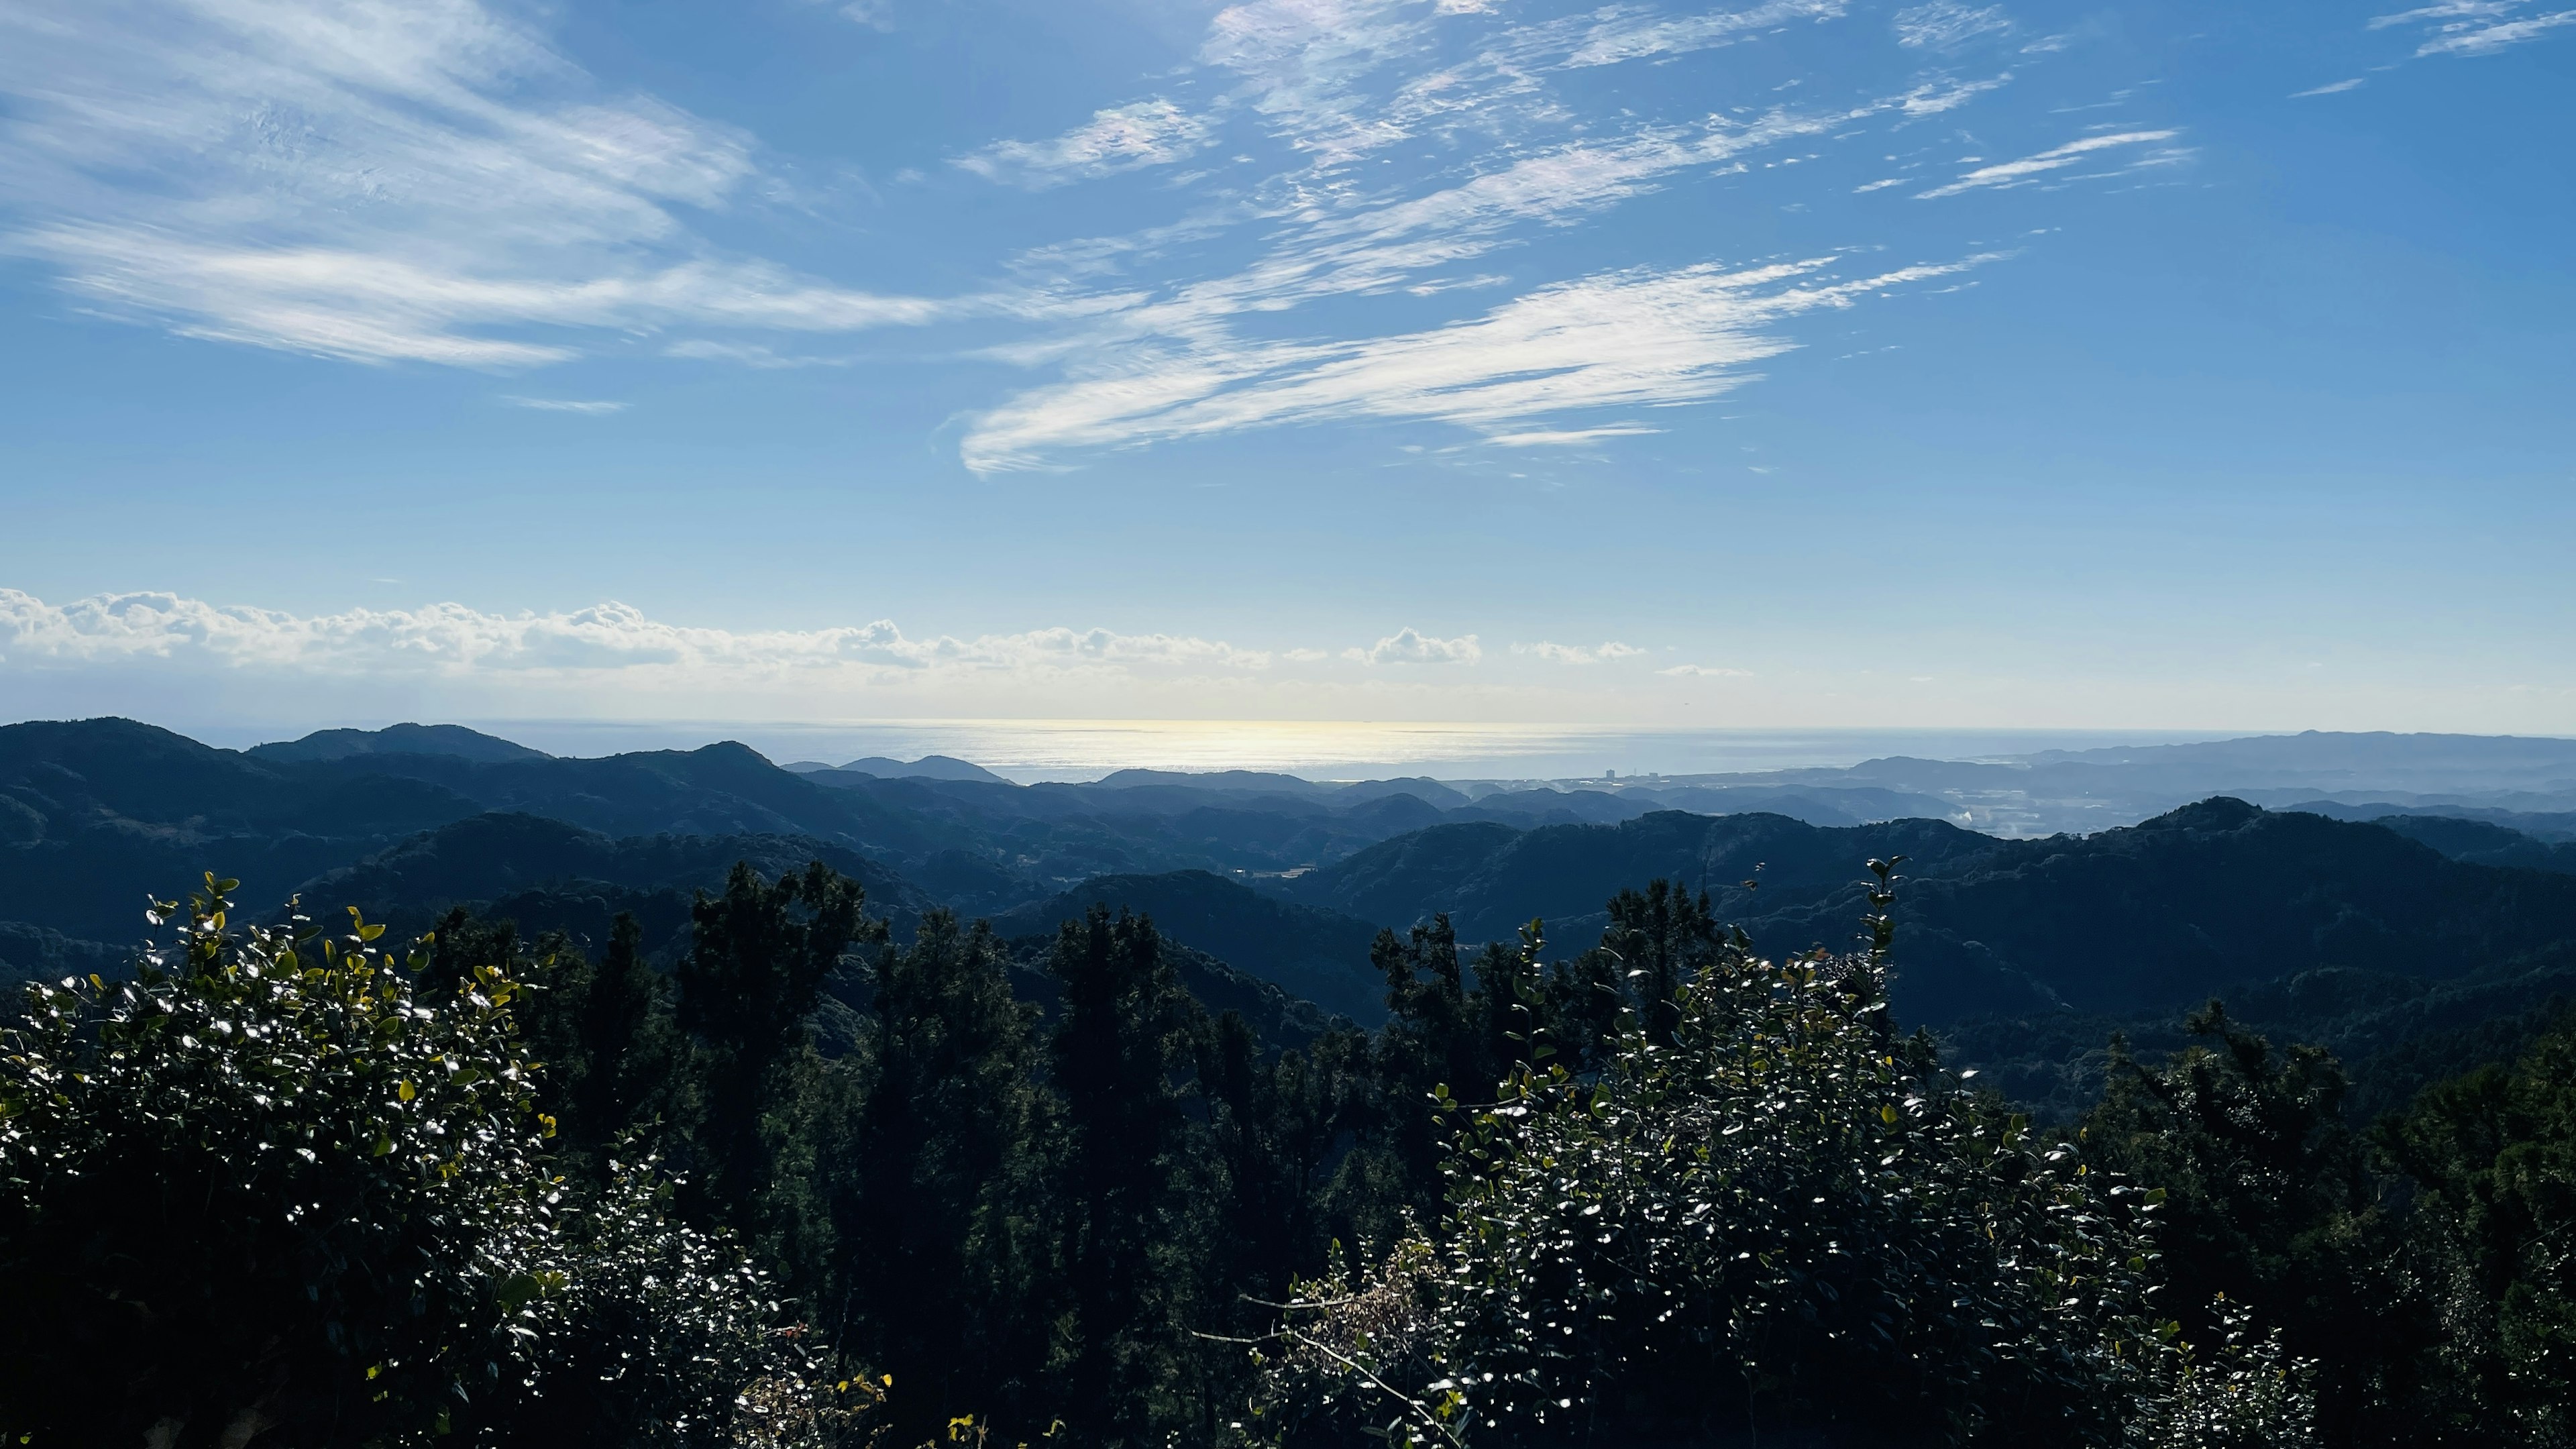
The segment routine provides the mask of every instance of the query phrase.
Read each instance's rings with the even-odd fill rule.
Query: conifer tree
[[[951,912],[926,915],[911,947],[880,949],[873,972],[868,1028],[846,1073],[851,1100],[839,1140],[825,1143],[841,1262],[830,1311],[844,1351],[895,1380],[889,1402],[896,1434],[918,1443],[951,1418],[971,1415],[1025,1438],[1046,1427],[1037,1410],[1054,1278],[1038,1212],[1055,1116],[1037,1082],[1038,1050],[1030,1007],[1013,999],[999,943],[984,923],[962,930]]]
[[[1080,1432],[1102,1444],[1140,1443],[1157,1420],[1173,1414],[1189,1278],[1183,1154],[1188,1126],[1173,1072],[1183,1062],[1194,1005],[1182,990],[1150,921],[1096,907],[1082,921],[1063,926],[1050,967],[1061,989],[1062,1012],[1050,1042],[1054,1085],[1062,1100],[1066,1133],[1058,1183],[1070,1335],[1063,1383],[1067,1418]]]

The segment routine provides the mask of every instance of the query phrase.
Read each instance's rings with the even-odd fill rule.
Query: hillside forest
[[[1046,1444],[2561,1445],[2576,1437],[2576,1018],[2558,1001],[2576,876],[2468,857],[2495,839],[2213,800],[2096,836],[2011,841],[1920,818],[1821,826],[1774,813],[1651,812],[1616,821],[1435,820],[1263,880],[1227,867],[1047,877],[966,830],[897,850],[845,831],[717,828],[702,785],[558,792],[592,820],[540,813],[544,762],[397,754],[400,769],[318,776],[125,727],[0,731],[0,789],[17,809],[0,949],[31,978],[0,1032],[0,1430],[25,1445]],[[420,780],[526,770],[518,799],[455,806]],[[849,790],[719,762],[787,807],[824,810]],[[121,896],[146,942],[106,945]],[[228,846],[285,887],[222,875]],[[963,891],[923,885],[944,852]]]

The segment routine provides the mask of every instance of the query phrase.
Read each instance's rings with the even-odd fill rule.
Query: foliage
[[[823,1148],[838,1242],[850,1244],[821,1303],[844,1351],[895,1379],[892,1428],[907,1441],[919,1441],[957,1415],[980,1415],[1016,1429],[1039,1417],[1054,1273],[1040,1180],[1057,1113],[1040,1085],[1033,1010],[1012,998],[998,943],[982,924],[966,930],[945,912],[933,912],[908,948],[881,947],[872,974],[871,1013],[858,1050],[835,1081],[837,1134]]]
[[[1054,1084],[1061,1095],[1065,1135],[1057,1200],[1067,1300],[1063,1373],[1067,1414],[1103,1443],[1146,1439],[1176,1389],[1177,1346],[1188,1309],[1191,1175],[1190,1134],[1174,1072],[1186,1059],[1192,1015],[1149,921],[1097,908],[1061,930],[1051,968],[1062,989],[1062,1014],[1050,1043]]]
[[[2441,1333],[2431,1350],[2432,1417],[2467,1441],[2559,1446],[2576,1439],[2576,1025],[2547,1033],[2512,1067],[2489,1067],[2427,1090],[2409,1111],[2386,1122],[2377,1137],[2388,1159],[2416,1188],[2408,1238],[2423,1289]]]
[[[474,1442],[539,1449],[730,1446],[865,1445],[878,1433],[885,1385],[865,1378],[837,1380],[829,1350],[799,1325],[782,1325],[774,1287],[729,1238],[694,1228],[677,1216],[673,1188],[650,1159],[633,1165],[611,1162],[609,1186],[592,1201],[559,1217],[557,1230],[485,1250],[513,1270],[502,1292],[515,1349],[510,1379],[485,1391],[456,1425]]]
[[[2319,1443],[2311,1385],[2315,1363],[2289,1357],[2277,1329],[2257,1337],[2249,1312],[2222,1299],[2214,1302],[2220,1345],[2205,1363],[2186,1343],[2164,1351],[2157,1391],[2140,1395],[2126,1438],[2133,1449],[2313,1449]]]
[[[13,1287],[0,1353],[11,1427],[62,1443],[100,1434],[133,1442],[152,1429],[182,1444],[269,1431],[294,1440],[427,1432],[503,1377],[509,1339],[497,1333],[506,1279],[482,1250],[542,1233],[558,1204],[540,1156],[531,1067],[517,1053],[508,1012],[518,985],[486,967],[441,1009],[415,999],[408,976],[375,944],[382,929],[354,918],[346,936],[326,940],[305,924],[232,931],[225,882],[208,877],[173,948],[152,953],[131,983],[71,980],[31,990],[26,1021],[8,1030],[0,1071],[0,1276]]]
[[[383,929],[355,917],[346,935],[328,940],[297,916],[286,927],[233,929],[227,881],[208,877],[172,947],[149,953],[132,981],[74,980],[30,990],[26,1017],[0,1035],[0,1277],[10,1286],[11,1311],[0,1317],[0,1427],[22,1443],[558,1443],[817,1443],[849,1413],[772,1323],[777,1307],[737,1248],[671,1221],[650,1171],[621,1173],[598,1204],[585,1208],[543,1155],[553,1120],[535,1109],[539,1068],[524,1057],[513,1014],[526,988],[493,964],[466,966],[448,1000],[417,993],[415,975],[437,975],[427,948],[399,966],[377,944]]]
[[[1676,993],[1670,1048],[1633,1027],[1596,1083],[1556,1066],[1517,1070],[1493,1107],[1470,1111],[1446,1088],[1433,1093],[1442,1113],[1467,1119],[1445,1163],[1450,1210],[1439,1234],[1411,1234],[1378,1271],[1316,1282],[1291,1309],[1263,1381],[1264,1434],[1284,1442],[1331,1442],[1370,1426],[1406,1443],[1660,1441],[1812,1425],[1961,1442],[2110,1443],[2121,1437],[2120,1405],[2150,1384],[2152,1256],[2139,1227],[2146,1203],[2090,1177],[2074,1152],[1928,1073],[1895,1033],[1885,1005],[1885,862],[1881,863],[1879,949],[1769,964],[1737,944],[1718,945]]]
[[[1542,923],[1471,945],[1443,915],[1373,943],[1387,1025],[1373,1034],[1256,997],[1190,994],[1232,978],[1139,917],[1093,907],[1042,947],[926,907],[900,946],[847,876],[770,860],[647,930],[598,900],[581,937],[453,911],[400,963],[365,922],[328,941],[305,922],[239,927],[217,880],[131,981],[74,978],[35,992],[0,1057],[0,1428],[42,1443],[783,1445],[1336,1443],[1371,1433],[1410,1443],[2125,1444],[2133,1449],[2570,1443],[2576,1028],[2535,1015],[2512,1028],[2525,1060],[2440,1084],[2375,1131],[2355,1131],[2342,1067],[2322,1049],[2273,1045],[2212,1003],[2160,1059],[2113,1044],[2101,1100],[2061,1138],[1953,1075],[1891,1015],[1892,862],[1851,894],[1796,887],[1865,910],[1866,949],[1765,961],[1717,913],[1748,898],[1650,884],[1607,899],[1598,945],[1552,958]],[[2276,830],[2213,818],[2136,832],[2110,852],[2154,857],[2194,831]],[[2374,978],[2311,972],[2275,994],[2376,1004]],[[1764,890],[1817,864],[1773,855]]]
[[[2213,1044],[2187,1047],[2152,1068],[2135,1061],[2115,1038],[2103,1098],[2081,1123],[2082,1154],[2094,1168],[2166,1189],[2157,1238],[2164,1260],[2168,1300],[2192,1341],[2216,1342],[2251,1303],[2291,1351],[2324,1365],[2319,1384],[2326,1433],[2346,1439],[2367,1419],[2384,1418],[2388,1368],[2423,1342],[2422,1320],[2407,1296],[2362,1140],[2341,1118],[2344,1077],[2335,1059],[2312,1046],[2280,1050],[2232,1022],[2221,1004],[2213,1001],[2189,1018],[2188,1028]]]

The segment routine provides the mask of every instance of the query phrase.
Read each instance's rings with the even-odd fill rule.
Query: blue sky
[[[298,725],[411,717],[762,720],[1001,716],[1555,722],[1693,727],[2414,728],[2576,734],[2576,590],[2570,590],[2576,12],[2526,0],[2367,5],[1259,0],[1246,4],[578,0],[15,0],[0,17],[0,713]]]

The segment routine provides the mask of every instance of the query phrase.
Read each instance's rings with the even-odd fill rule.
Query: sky
[[[2575,411],[2576,11],[2533,0],[2283,4],[1616,0],[738,0],[4,0],[0,28],[0,717],[130,714],[201,732],[434,719],[1421,721],[1703,729],[2409,730],[2576,734]]]

